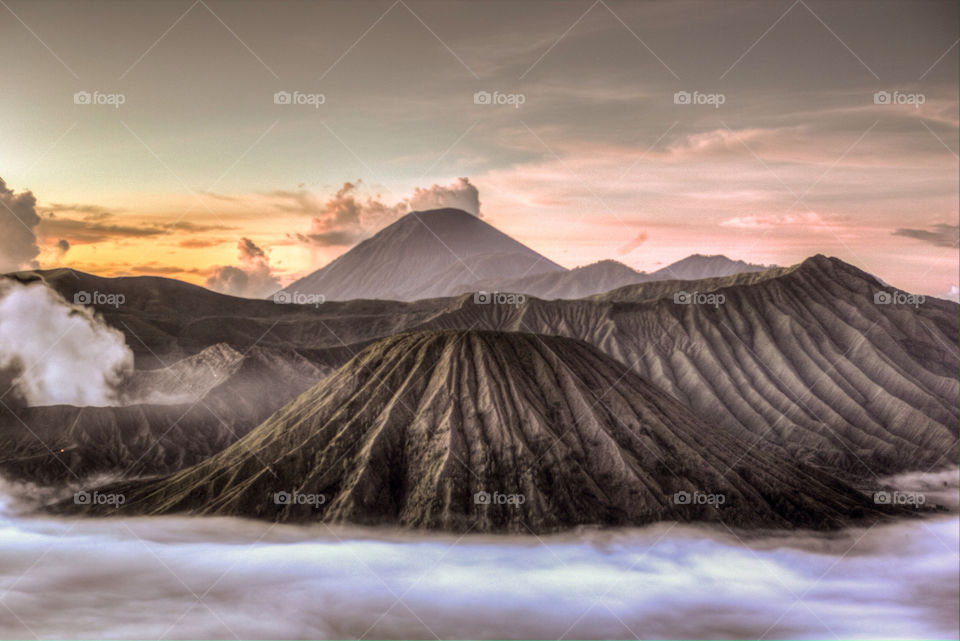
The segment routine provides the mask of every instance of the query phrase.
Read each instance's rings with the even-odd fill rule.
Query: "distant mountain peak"
[[[709,255],[696,253],[677,261],[650,274],[652,280],[697,280],[728,276],[738,273],[768,270],[774,266],[752,264],[741,260],[735,260],[721,254]]]
[[[597,268],[611,269],[628,270],[637,273],[634,269],[623,263],[614,259],[603,259],[592,263],[576,267],[575,270],[599,269]]]
[[[471,290],[471,284],[482,280],[515,278],[523,275],[566,271],[565,269],[477,217],[460,209],[445,208],[409,213],[357,245],[326,266],[291,284],[284,290],[301,294],[323,295],[326,300],[372,299],[411,300],[456,295]]]
[[[559,299],[578,299],[605,293],[629,286],[654,281],[679,280],[699,280],[729,276],[750,272],[766,271],[769,267],[733,260],[721,255],[709,256],[695,254],[652,273],[640,272],[616,260],[607,259],[566,271],[559,271],[533,275],[506,281],[483,281],[474,284],[474,289],[507,291],[525,294],[546,300]]]

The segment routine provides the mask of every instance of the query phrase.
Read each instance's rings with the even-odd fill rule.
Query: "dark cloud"
[[[128,238],[144,238],[167,235],[170,231],[161,227],[153,226],[114,224],[105,221],[110,217],[100,218],[96,220],[65,218],[51,214],[40,220],[39,231],[42,236],[50,238],[65,237],[74,244],[88,244]]]
[[[245,237],[238,242],[238,255],[241,265],[216,267],[206,281],[206,285],[209,289],[230,295],[251,298],[263,298],[278,290],[280,286],[278,278],[273,274],[267,253],[249,239]]]
[[[155,264],[147,264],[143,265],[137,265],[130,267],[130,272],[147,275],[167,275],[179,273],[183,273],[184,269],[174,266],[166,266]]]
[[[225,242],[223,239],[204,240],[206,239],[189,238],[178,242],[179,247],[194,249],[201,248],[207,248],[215,246]]]
[[[70,248],[70,242],[64,239],[59,239],[55,246],[58,252],[61,257],[67,253]]]
[[[232,230],[237,228],[223,225],[207,225],[194,223],[187,221],[177,221],[177,222],[161,225],[163,229],[179,231],[199,232],[212,231]]]
[[[900,228],[893,232],[893,235],[902,236],[926,242],[935,246],[942,247],[957,248],[960,235],[960,226],[956,225],[938,224],[929,229]]]
[[[95,205],[55,205],[51,208],[44,209],[45,216],[41,218],[38,230],[43,238],[65,238],[73,244],[88,244],[134,238],[150,238],[185,232],[194,233],[229,230],[234,228],[223,225],[211,225],[182,221],[160,224],[123,224],[114,221],[115,215],[113,210]],[[63,212],[83,214],[79,217],[63,216]]]
[[[35,230],[41,219],[36,210],[36,199],[30,191],[16,193],[7,187],[5,181],[0,177],[0,272],[12,271],[27,267],[36,267],[36,258],[39,253]]]
[[[84,220],[91,220],[104,219],[119,213],[119,211],[111,208],[93,204],[73,204],[55,203],[44,209],[44,212],[71,212],[80,214],[84,214]]]
[[[262,259],[266,260],[266,255],[262,249],[255,244],[249,239],[249,238],[243,237],[238,244],[239,256],[244,263],[256,261]]]
[[[359,231],[340,230],[300,234],[300,233],[293,236],[302,243],[320,246],[346,246],[353,245],[367,235]]]

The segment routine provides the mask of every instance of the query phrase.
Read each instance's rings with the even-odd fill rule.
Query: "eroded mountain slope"
[[[868,274],[838,260],[818,256],[793,268],[690,283],[678,281],[635,286],[583,301],[528,301],[522,305],[477,305],[464,298],[460,307],[428,322],[425,327],[482,327],[570,336],[591,342],[691,408],[696,414],[766,444],[783,447],[798,458],[868,479],[882,473],[944,466],[956,460],[958,428],[958,304],[930,298],[917,305],[874,303],[875,294],[893,290]],[[722,294],[722,302],[677,304],[674,293]]]
[[[679,403],[588,344],[566,338],[483,331],[431,331],[397,335],[375,343],[322,382],[293,401],[237,443],[196,466],[160,480],[122,484],[99,490],[125,494],[122,507],[63,504],[60,509],[85,513],[150,514],[184,511],[200,514],[243,515],[282,521],[312,521],[384,524],[452,530],[542,532],[584,524],[641,524],[663,519],[718,520],[735,525],[833,527],[852,519],[879,515],[869,498],[832,478],[749,446],[724,429],[706,425]]]
[[[9,478],[44,483],[75,483],[95,474],[129,477],[170,473],[198,462],[233,443],[275,411],[328,374],[295,352],[287,353],[255,347],[243,355],[220,344],[161,370],[136,373],[128,393],[153,392],[155,396],[191,394],[175,403],[144,402],[118,407],[78,407],[67,405],[32,407],[0,407],[0,471]],[[148,384],[161,382],[159,393]]]

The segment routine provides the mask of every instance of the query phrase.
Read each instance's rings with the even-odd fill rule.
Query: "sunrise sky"
[[[613,2],[322,2],[24,2],[0,1],[0,55],[6,63],[0,115],[0,268],[67,266],[103,275],[152,274],[217,285],[218,268],[231,265],[250,272],[260,294],[320,267],[411,208],[448,204],[476,207],[485,220],[568,268],[609,257],[646,271],[696,252],[722,254],[756,263],[793,264],[814,253],[833,254],[907,290],[943,296],[958,286],[958,14],[956,2]],[[505,104],[474,104],[477,91],[505,94]],[[275,92],[299,93],[304,104],[275,104]],[[686,92],[708,104],[676,104],[675,93]]]

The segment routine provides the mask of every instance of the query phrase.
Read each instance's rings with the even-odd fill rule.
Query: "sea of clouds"
[[[13,638],[469,638],[957,638],[960,525],[956,513],[825,534],[798,532],[746,536],[718,526],[690,526],[665,523],[642,528],[583,532],[545,537],[427,535],[389,531],[280,525],[240,519],[173,517],[69,520],[36,515],[24,501],[25,487],[0,484],[0,638]]]

